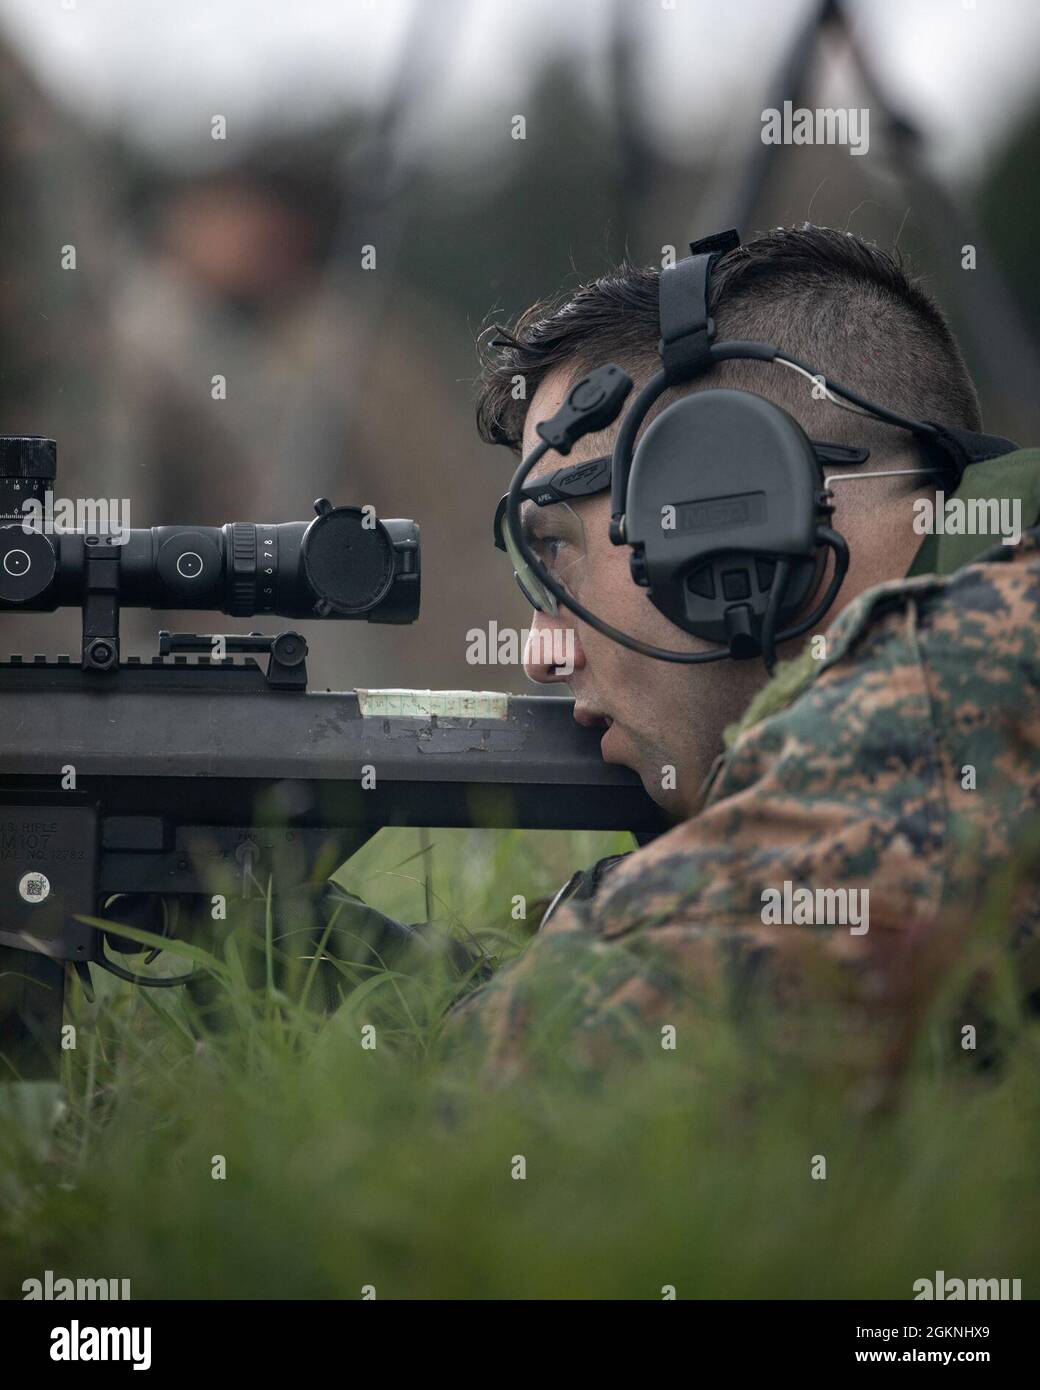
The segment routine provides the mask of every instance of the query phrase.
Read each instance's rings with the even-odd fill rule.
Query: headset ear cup
[[[758,655],[773,574],[781,559],[790,562],[790,577],[776,615],[776,632],[784,631],[820,585],[822,557],[817,529],[821,518],[822,471],[811,442],[797,421],[775,403],[749,392],[709,388],[680,397],[650,423],[635,452],[628,482],[625,510],[627,543],[633,548],[633,577],[649,590],[652,603],[676,626],[741,658]]]
[[[729,656],[738,661],[764,656],[771,671],[776,659],[774,645],[776,636],[792,625],[799,613],[806,612],[819,592],[826,568],[826,548],[821,546],[814,556],[792,560],[785,558],[764,561],[762,557],[754,557],[760,590],[765,599],[764,612],[757,618],[749,606],[735,605],[726,610],[724,617]]]
[[[769,586],[769,598],[759,631],[756,655],[760,652],[771,674],[777,660],[775,642],[793,625],[800,614],[808,611],[819,595],[826,571],[827,547],[821,544],[812,558],[807,557],[778,563]],[[774,603],[774,588],[779,583],[784,590]]]
[[[734,659],[746,659],[759,656],[761,635],[781,558],[787,560],[787,575],[779,606],[774,615],[774,632],[781,633],[792,625],[799,613],[808,613],[826,573],[826,547],[821,545],[810,555],[792,557],[770,556],[752,552],[723,552],[699,562],[688,571],[681,586],[664,586],[647,594],[651,602],[672,624],[708,642],[725,644]]]
[[[777,618],[777,631],[780,632],[791,625],[799,613],[807,611],[820,593],[826,571],[828,553],[827,546],[819,545],[812,558],[796,559],[792,564],[786,594],[780,605]]]

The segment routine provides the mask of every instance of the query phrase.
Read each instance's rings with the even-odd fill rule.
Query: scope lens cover
[[[330,509],[311,522],[303,538],[301,551],[305,575],[317,599],[326,601],[332,609],[342,613],[364,612],[376,606],[391,588],[394,576],[394,546],[385,526],[360,508],[342,507]]]

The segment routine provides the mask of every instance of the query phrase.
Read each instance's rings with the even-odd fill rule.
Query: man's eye
[[[564,538],[552,535],[539,535],[534,542],[534,549],[547,563],[557,561],[567,544]]]

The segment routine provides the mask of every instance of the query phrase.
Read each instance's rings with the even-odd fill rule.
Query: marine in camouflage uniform
[[[444,1042],[471,1049],[489,1075],[505,1080],[547,1064],[598,1068],[621,1056],[661,1055],[663,1030],[673,1026],[680,1051],[685,1024],[714,1012],[741,1018],[753,999],[767,1000],[779,1022],[775,1045],[809,1054],[821,1044],[806,1010],[824,999],[841,1024],[827,1034],[826,1052],[865,1072],[895,1063],[914,1017],[927,1007],[951,966],[963,965],[965,937],[985,919],[992,894],[1017,956],[1020,993],[1037,993],[1035,872],[1040,784],[1040,528],[1025,531],[1020,544],[995,546],[986,538],[928,538],[909,576],[863,592],[831,625],[822,661],[807,652],[784,666],[755,700],[704,784],[699,812],[634,854],[597,866],[598,875],[571,880],[580,889],[552,910],[524,954],[453,1010],[446,1023]],[[855,935],[847,925],[766,925],[762,891],[795,888],[869,890],[869,931]],[[1027,518],[1037,518],[1040,450],[1023,450],[969,470],[968,491],[998,490],[1013,464]],[[946,573],[915,573],[923,562]]]

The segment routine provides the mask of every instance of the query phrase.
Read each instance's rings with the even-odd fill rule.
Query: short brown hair
[[[978,396],[958,345],[939,305],[897,254],[890,254],[851,234],[808,224],[798,228],[777,228],[725,254],[714,265],[708,306],[717,324],[719,338],[771,342],[863,396],[900,413],[969,430],[982,428]],[[624,262],[576,291],[539,301],[523,312],[511,329],[495,324],[483,331],[478,344],[481,360],[476,417],[481,439],[520,451],[527,409],[540,384],[558,368],[566,368],[571,380],[608,361],[616,362],[641,384],[659,366],[658,269]],[[727,361],[662,397],[658,409],[685,391],[721,386],[757,391],[789,410],[814,438],[868,446],[876,454],[905,448],[909,437],[897,429],[813,399],[807,380],[775,363]],[[524,377],[525,399],[515,399],[515,377]]]

